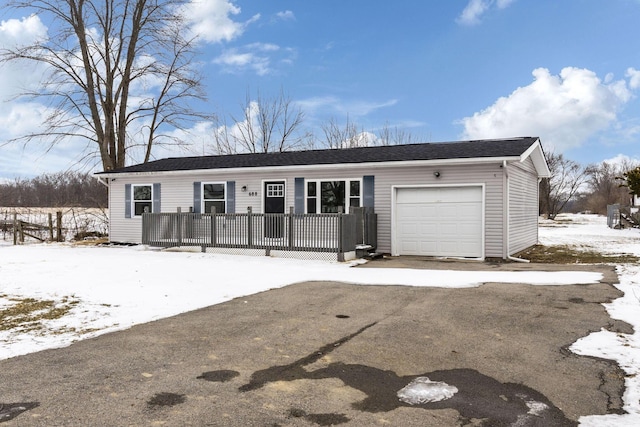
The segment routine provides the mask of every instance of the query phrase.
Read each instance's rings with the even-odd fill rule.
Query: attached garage
[[[482,185],[462,186],[414,187],[394,187],[395,196],[394,213],[395,255],[447,256],[480,258],[484,256],[483,244],[484,240],[484,190]]]

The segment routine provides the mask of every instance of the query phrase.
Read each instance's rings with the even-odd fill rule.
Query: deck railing
[[[344,260],[345,254],[364,246],[376,248],[376,218],[375,214],[362,208],[356,208],[349,214],[336,213],[332,214],[257,214],[248,209],[247,213],[222,214],[214,213],[203,214],[191,213],[144,213],[142,219],[142,244],[158,247],[177,247],[192,246],[201,247],[203,252],[208,248],[263,249],[268,256],[272,250],[303,252],[317,252],[336,253],[338,260]]]

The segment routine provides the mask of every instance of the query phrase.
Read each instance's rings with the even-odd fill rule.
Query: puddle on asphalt
[[[302,418],[308,421],[321,426],[329,426],[343,424],[348,422],[351,420],[344,414],[334,414],[330,413],[316,414],[307,414],[304,410],[295,408],[291,408],[289,411],[289,418]]]
[[[238,376],[239,372],[231,370],[219,370],[215,371],[210,371],[202,373],[197,379],[201,379],[212,382],[226,382]]]
[[[0,403],[0,423],[8,421],[27,411],[35,408],[39,406],[39,402],[27,402],[23,403]]]
[[[172,393],[164,392],[155,394],[151,399],[146,402],[149,407],[154,407],[173,406],[184,403],[186,401],[186,397],[183,395]]]
[[[357,410],[375,413],[392,411],[401,407],[409,407],[429,409],[455,409],[459,414],[462,424],[467,424],[473,420],[482,420],[480,426],[522,426],[551,425],[561,427],[576,427],[578,423],[567,418],[562,411],[541,393],[525,385],[513,383],[502,383],[473,369],[462,369],[442,370],[424,373],[417,375],[399,376],[395,372],[358,364],[332,363],[323,368],[309,371],[305,368],[374,325],[374,323],[362,328],[354,333],[327,345],[290,364],[273,366],[253,373],[249,382],[239,387],[239,391],[247,392],[259,389],[270,383],[281,381],[338,379],[346,385],[364,393],[367,397],[360,401],[352,403],[352,407]],[[412,384],[420,384],[417,394],[432,393],[430,389],[435,383],[439,391],[446,393],[446,398],[439,400],[427,399],[415,401],[402,401],[397,394],[402,390],[406,390]],[[296,411],[307,420],[322,425],[322,417],[314,419],[311,415]],[[346,422],[337,417],[330,421],[335,425]]]

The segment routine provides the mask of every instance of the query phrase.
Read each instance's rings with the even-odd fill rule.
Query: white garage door
[[[395,217],[396,247],[398,255],[450,256],[461,257],[482,257],[483,238],[482,211],[483,207],[481,186],[466,186],[464,187],[414,188],[398,188],[396,194],[396,213]]]

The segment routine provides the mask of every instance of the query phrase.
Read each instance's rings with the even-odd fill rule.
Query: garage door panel
[[[436,242],[421,242],[420,245],[419,252],[430,252],[435,251],[437,250],[437,246]]]
[[[481,257],[483,252],[482,231],[482,187],[471,187],[411,188],[399,188],[396,193],[396,225],[395,229],[398,234],[396,240],[399,254],[437,256]]]

